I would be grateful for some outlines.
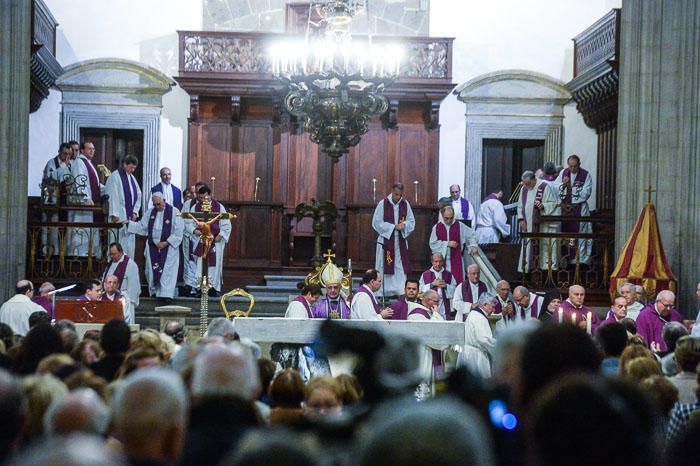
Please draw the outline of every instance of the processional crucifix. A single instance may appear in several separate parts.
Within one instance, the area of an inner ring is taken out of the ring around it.
[[[233,219],[237,217],[230,213],[212,212],[212,202],[209,196],[201,202],[201,212],[187,212],[179,214],[183,219],[190,219],[194,221],[201,233],[200,239],[201,245],[201,271],[198,280],[201,294],[200,301],[200,337],[204,336],[207,330],[208,324],[208,293],[210,286],[208,274],[208,263],[209,251],[214,244],[215,238],[211,231],[211,224],[221,219]],[[211,189],[213,193],[215,177],[211,177]]]

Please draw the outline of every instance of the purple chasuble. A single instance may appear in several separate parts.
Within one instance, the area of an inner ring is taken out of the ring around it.
[[[404,272],[406,275],[410,275],[411,271],[406,239],[403,236],[399,231],[394,230],[389,238],[383,240],[384,248],[384,274],[389,275],[394,275],[395,253],[395,246],[394,235],[398,235],[399,246]],[[399,216],[398,223],[394,217],[394,205],[385,197],[383,204],[383,221],[394,225],[406,220],[408,209],[408,205],[406,200],[402,198],[398,204]]]
[[[151,211],[151,213],[148,224],[148,239],[147,239],[151,264],[153,271],[153,281],[156,286],[160,286],[160,279],[167,260],[169,245],[159,250],[153,236],[153,228],[158,212],[155,206]],[[172,206],[166,203],[163,213],[163,218],[161,235],[159,241],[167,241],[171,234],[172,226],[172,216],[173,210]]]
[[[380,314],[381,310],[380,306],[376,300],[376,299],[373,293],[363,285],[358,288],[357,293],[364,293],[368,295],[373,305],[374,309],[377,314]]]
[[[55,313],[53,304],[51,299],[45,296],[36,296],[31,298],[32,301],[39,305],[43,307],[51,318],[52,320],[55,316]]]
[[[460,284],[464,279],[461,244],[461,235],[460,222],[453,221],[448,230],[445,224],[441,222],[436,225],[436,236],[439,241],[454,241],[459,245],[455,248],[449,248],[451,273],[457,284]]]
[[[393,303],[390,307],[394,312],[390,320],[406,320],[408,315],[408,306],[405,295],[398,299],[395,303]]]
[[[329,318],[350,319],[350,309],[346,301],[340,297],[332,301],[327,295],[315,303],[312,309],[312,314],[314,318]]]
[[[575,315],[575,321],[577,325],[581,322],[586,322],[588,312],[591,312],[591,318],[592,322],[591,325],[593,333],[601,323],[601,322],[596,313],[594,312],[588,307],[584,305],[577,308],[567,299],[561,305],[564,315],[563,319],[564,323],[573,323],[572,315]]]
[[[658,343],[661,352],[667,351],[667,346],[662,337],[665,324],[672,321],[682,323],[682,318],[676,309],[672,309],[670,314],[664,318],[658,312],[655,307],[655,303],[648,303],[641,311],[636,321],[637,329],[637,334],[643,336],[647,346],[650,348],[652,342]]]
[[[213,242],[210,248],[208,256],[208,266],[216,266],[216,252],[215,243]],[[210,226],[211,232],[214,238],[220,234],[220,220],[211,223]],[[215,200],[211,198],[211,212],[217,213],[221,213],[221,205]],[[202,254],[202,247],[201,236],[199,241],[194,249],[193,255],[200,258]],[[194,207],[194,212],[202,212],[201,207],[201,203],[197,202]]]
[[[308,318],[313,318],[313,315],[310,307],[308,302],[304,296],[300,295],[298,295],[293,301],[299,302],[303,304],[303,305],[306,310]]]
[[[126,173],[122,166],[117,170],[120,178],[124,195],[125,205],[126,212],[128,221],[131,220],[135,210],[136,206],[136,201],[132,196],[132,190],[134,194],[137,192],[137,187],[133,177]]]
[[[122,261],[118,263],[113,273],[117,277],[119,281],[119,285],[122,285],[128,261],[129,261],[129,257],[124,254]],[[113,262],[109,262],[107,266],[103,275],[103,282],[106,280],[107,274]]]
[[[98,177],[95,169],[90,160],[82,157],[78,158],[82,161],[88,173],[88,177],[91,189],[92,199],[94,205],[99,205],[100,201],[100,190]]]
[[[432,268],[427,270],[422,274],[422,278],[424,283],[430,285],[430,288],[436,290],[440,294],[441,294],[445,309],[446,314],[449,315],[451,311],[450,308],[450,303],[446,293],[446,287],[439,289],[431,285],[432,281],[437,278],[438,278]],[[452,282],[453,276],[450,272],[443,268],[439,274],[441,279],[445,281],[448,284]]]
[[[103,292],[101,299],[103,301],[117,301],[121,299],[121,292],[118,290],[116,290],[112,299],[109,298],[107,294]]]

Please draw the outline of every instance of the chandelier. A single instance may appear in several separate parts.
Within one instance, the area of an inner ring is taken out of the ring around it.
[[[288,90],[283,102],[285,109],[302,121],[304,130],[310,134],[311,141],[317,144],[335,162],[351,148],[359,143],[362,135],[366,133],[368,120],[384,113],[388,108],[388,102],[383,93],[385,88],[398,77],[402,53],[402,48],[395,44],[374,44],[370,33],[366,38],[352,38],[348,30],[354,16],[366,8],[366,0],[330,0],[323,3],[310,5],[305,39],[286,41],[273,45],[270,51],[273,74],[287,86]],[[317,25],[325,28],[324,33],[311,37],[311,14],[313,8],[321,18]]]

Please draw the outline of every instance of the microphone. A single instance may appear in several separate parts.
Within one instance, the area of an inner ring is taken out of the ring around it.
[[[48,293],[48,296],[52,296],[58,293],[72,289],[76,287],[77,286],[76,284],[72,284],[62,288],[54,290]]]

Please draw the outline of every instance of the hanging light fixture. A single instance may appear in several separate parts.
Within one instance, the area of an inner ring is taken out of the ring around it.
[[[383,93],[385,88],[398,77],[402,55],[402,48],[395,44],[374,44],[370,33],[366,39],[351,38],[349,30],[353,17],[363,10],[367,11],[368,25],[370,20],[366,0],[330,0],[323,3],[310,5],[306,33],[303,40],[281,42],[273,46],[270,51],[273,74],[289,87],[284,102],[284,108],[303,121],[305,131],[310,132],[310,139],[335,162],[353,146],[359,143],[362,135],[366,133],[368,120],[385,112],[389,106]],[[326,27],[323,34],[311,38],[311,15],[312,9],[318,12],[321,19],[318,25]]]

